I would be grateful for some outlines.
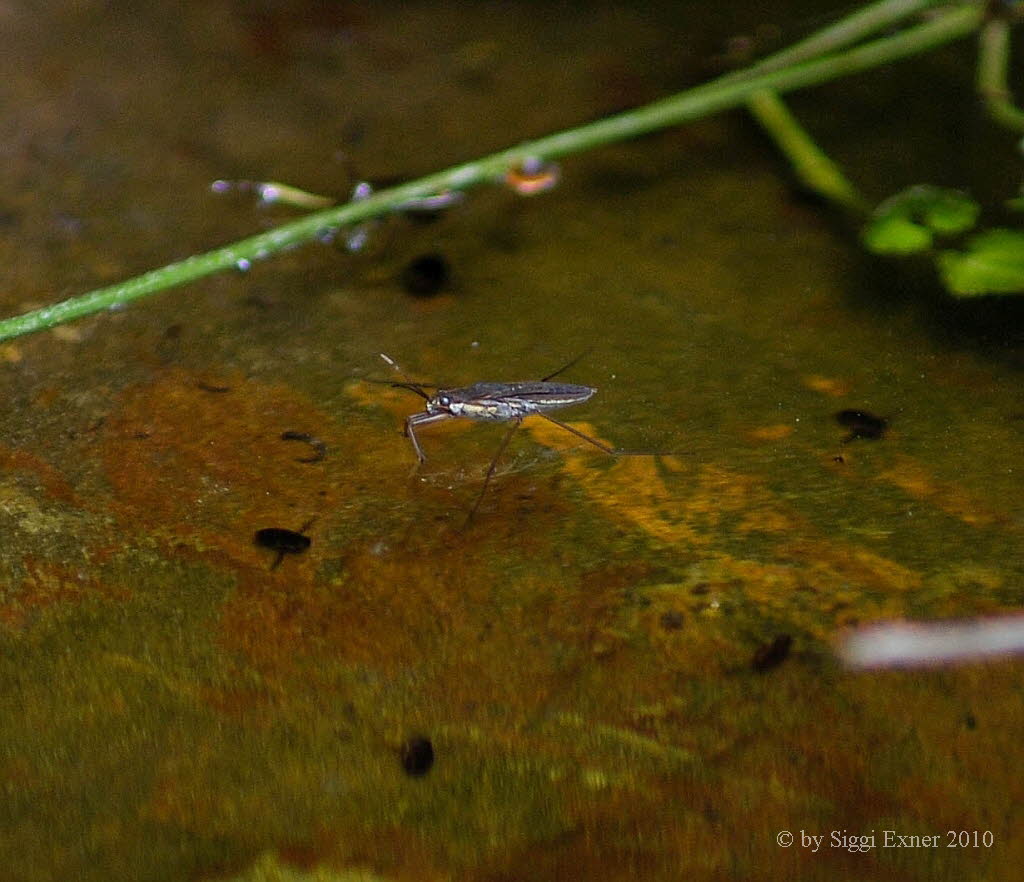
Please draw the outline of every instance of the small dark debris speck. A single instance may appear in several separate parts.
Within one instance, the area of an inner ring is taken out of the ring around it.
[[[684,623],[684,617],[682,613],[676,610],[670,610],[661,614],[659,621],[661,626],[665,630],[678,630],[682,628]]]
[[[401,272],[400,280],[405,292],[417,297],[432,297],[447,287],[450,281],[450,268],[448,262],[442,255],[435,253],[430,253],[415,258],[408,263]]]
[[[320,462],[325,458],[327,449],[326,444],[322,441],[307,433],[289,430],[284,432],[280,436],[281,440],[290,441],[297,441],[309,444],[314,452],[313,456],[296,458],[297,462],[309,464]]]
[[[770,642],[762,645],[754,652],[751,662],[751,667],[755,672],[764,673],[780,665],[789,655],[792,643],[792,636],[783,633]]]
[[[882,438],[888,426],[888,421],[884,418],[876,416],[866,411],[855,409],[845,409],[835,414],[836,421],[841,425],[850,429],[850,433],[843,441],[848,442],[858,438],[877,440]]]
[[[226,393],[231,391],[231,387],[228,386],[211,384],[200,381],[195,384],[198,389],[211,393],[221,394]]]
[[[977,727],[977,722],[976,718],[973,713],[968,712],[964,718],[964,723],[965,727],[969,730],[975,730]]]
[[[403,769],[409,776],[418,777],[425,775],[433,765],[435,757],[433,745],[428,738],[421,736],[416,736],[408,739],[402,746],[400,756]]]

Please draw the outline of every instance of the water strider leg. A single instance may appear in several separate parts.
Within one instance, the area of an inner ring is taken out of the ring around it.
[[[445,412],[441,412],[432,414],[423,412],[410,415],[406,420],[404,433],[410,440],[420,463],[425,462],[426,458],[415,434],[414,427],[447,420],[453,418],[452,414]]]
[[[620,448],[613,448],[578,430],[567,424],[544,413],[535,414],[541,417],[591,444],[611,456],[649,456],[672,455],[672,452],[631,450]]]
[[[609,455],[618,455],[620,451],[610,447],[563,422],[543,413],[536,414],[542,417],[550,422],[588,442]]]
[[[511,426],[505,435],[490,464],[484,479],[483,485],[467,517],[465,526],[468,526],[477,511],[495,471],[499,459],[507,447],[514,433],[521,423],[523,418],[514,419]]]
[[[587,349],[552,373],[540,379],[540,382],[546,382],[563,373],[572,367],[588,354],[590,353],[591,349]]]

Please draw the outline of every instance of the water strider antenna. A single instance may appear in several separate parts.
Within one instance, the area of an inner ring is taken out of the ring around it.
[[[422,384],[415,383],[405,374],[394,360],[384,353],[379,353],[380,357],[389,365],[402,377],[403,381],[389,384],[393,387],[398,388],[404,388],[415,393],[424,399],[429,401],[431,396],[424,391]]]

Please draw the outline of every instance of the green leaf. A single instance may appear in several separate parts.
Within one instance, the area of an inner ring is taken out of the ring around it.
[[[919,208],[924,223],[936,233],[944,235],[954,235],[970,229],[975,225],[979,212],[979,206],[961,191],[935,188],[927,188],[929,192]]]
[[[911,221],[907,217],[892,216],[875,219],[866,226],[862,234],[863,241],[868,250],[878,254],[894,254],[903,255],[915,253],[928,249],[931,245],[933,236],[930,231],[924,227]]]
[[[867,249],[880,254],[910,254],[926,250],[932,246],[933,234],[952,235],[971,229],[975,225],[980,207],[965,194],[959,191],[926,185],[916,185],[892,196],[877,207],[861,235]]]
[[[969,240],[966,251],[945,251],[938,255],[937,262],[947,288],[953,293],[960,296],[976,296],[988,294],[1024,293],[1024,231],[998,228],[978,234]]]

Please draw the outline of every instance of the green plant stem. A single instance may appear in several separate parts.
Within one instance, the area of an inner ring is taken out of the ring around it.
[[[1008,85],[1008,74],[1010,43],[1010,27],[1008,22],[1001,18],[992,18],[982,26],[979,37],[979,52],[977,76],[977,88],[983,99],[988,113],[994,121],[1016,132],[1024,132],[1024,113],[1014,105]]]
[[[815,143],[810,136],[791,113],[776,92],[769,90],[760,90],[752,95],[747,103],[748,109],[788,158],[797,176],[805,185],[831,201],[859,215],[864,215],[869,211],[868,204],[845,177],[840,169]]]
[[[854,12],[839,21],[820,30],[808,37],[745,68],[726,75],[719,79],[718,83],[737,81],[771,72],[837,51],[883,29],[892,27],[907,18],[937,4],[943,0],[880,0]]]
[[[769,90],[781,93],[829,81],[943,45],[973,32],[982,21],[983,7],[980,3],[954,8],[923,24],[841,53],[748,78],[715,81],[631,111],[530,142],[374,194],[370,198],[321,211],[204,254],[193,256],[122,282],[17,316],[0,321],[0,340],[11,339],[95,313],[222,271],[241,267],[367,219],[389,213],[407,201],[452,189],[461,190],[500,179],[508,170],[529,158],[552,159],[689,121],[745,103],[756,91]]]

